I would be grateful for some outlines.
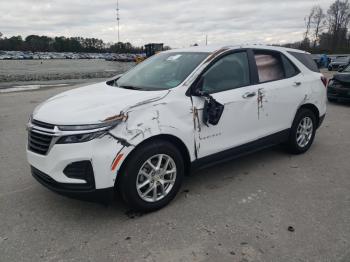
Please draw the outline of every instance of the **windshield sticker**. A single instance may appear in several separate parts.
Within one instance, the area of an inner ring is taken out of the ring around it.
[[[178,54],[180,55],[174,55],[167,58],[167,61],[174,61],[180,58],[182,55]]]

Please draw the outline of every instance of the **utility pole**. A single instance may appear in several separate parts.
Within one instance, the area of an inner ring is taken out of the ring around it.
[[[116,11],[117,19],[116,17],[117,21],[117,28],[118,42],[120,42],[120,23],[119,8],[119,0],[117,0],[117,6]]]
[[[206,45],[208,45],[208,35],[206,35]]]

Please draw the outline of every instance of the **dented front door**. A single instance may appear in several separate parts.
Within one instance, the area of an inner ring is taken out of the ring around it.
[[[257,99],[256,95],[257,90],[257,86],[248,86],[240,88],[212,94],[213,98],[219,103],[224,105],[224,109],[217,125],[205,125],[203,121],[203,111],[205,100],[203,97],[193,97],[193,106],[195,133],[195,137],[196,153],[198,158],[206,156],[244,144],[253,140],[261,135],[261,129],[259,129],[257,107]]]
[[[203,96],[197,96],[192,98],[194,116],[196,153],[199,158],[220,152],[249,142],[255,139],[261,135],[261,130],[258,125],[257,102],[257,86],[251,85],[252,81],[251,76],[251,67],[249,63],[248,54],[246,50],[239,50],[224,55],[212,64],[201,76],[198,89]],[[208,94],[218,104],[216,112],[209,112],[209,116],[215,121],[207,121],[206,117],[203,120],[203,109],[208,98]],[[223,105],[223,112],[220,111],[220,105]],[[216,118],[217,114],[220,118]]]

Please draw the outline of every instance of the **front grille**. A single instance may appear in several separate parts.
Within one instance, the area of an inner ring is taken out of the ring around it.
[[[48,151],[50,147],[52,140],[53,137],[48,135],[43,135],[45,134],[38,133],[33,130],[30,130],[28,134],[28,149],[33,152],[44,155],[47,154]]]
[[[36,120],[33,119],[32,122],[32,124],[38,127],[44,128],[47,129],[53,130],[55,126],[51,124],[46,123]]]

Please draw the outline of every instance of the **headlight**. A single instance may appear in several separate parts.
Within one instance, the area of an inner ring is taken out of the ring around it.
[[[63,125],[57,127],[62,131],[82,131],[100,129],[108,129],[113,127],[117,125],[121,121],[110,121],[112,122],[107,122],[99,124],[80,125]]]
[[[65,144],[80,143],[87,142],[100,137],[104,136],[106,133],[106,131],[102,131],[98,132],[82,134],[71,135],[60,137],[56,143],[59,144]]]
[[[114,127],[120,123],[121,122],[126,120],[127,119],[127,115],[121,114],[119,115],[113,116],[105,119],[104,122],[97,124],[77,125],[62,125],[58,126],[59,130],[64,131],[80,131],[95,130],[97,131],[102,130],[106,130]]]

